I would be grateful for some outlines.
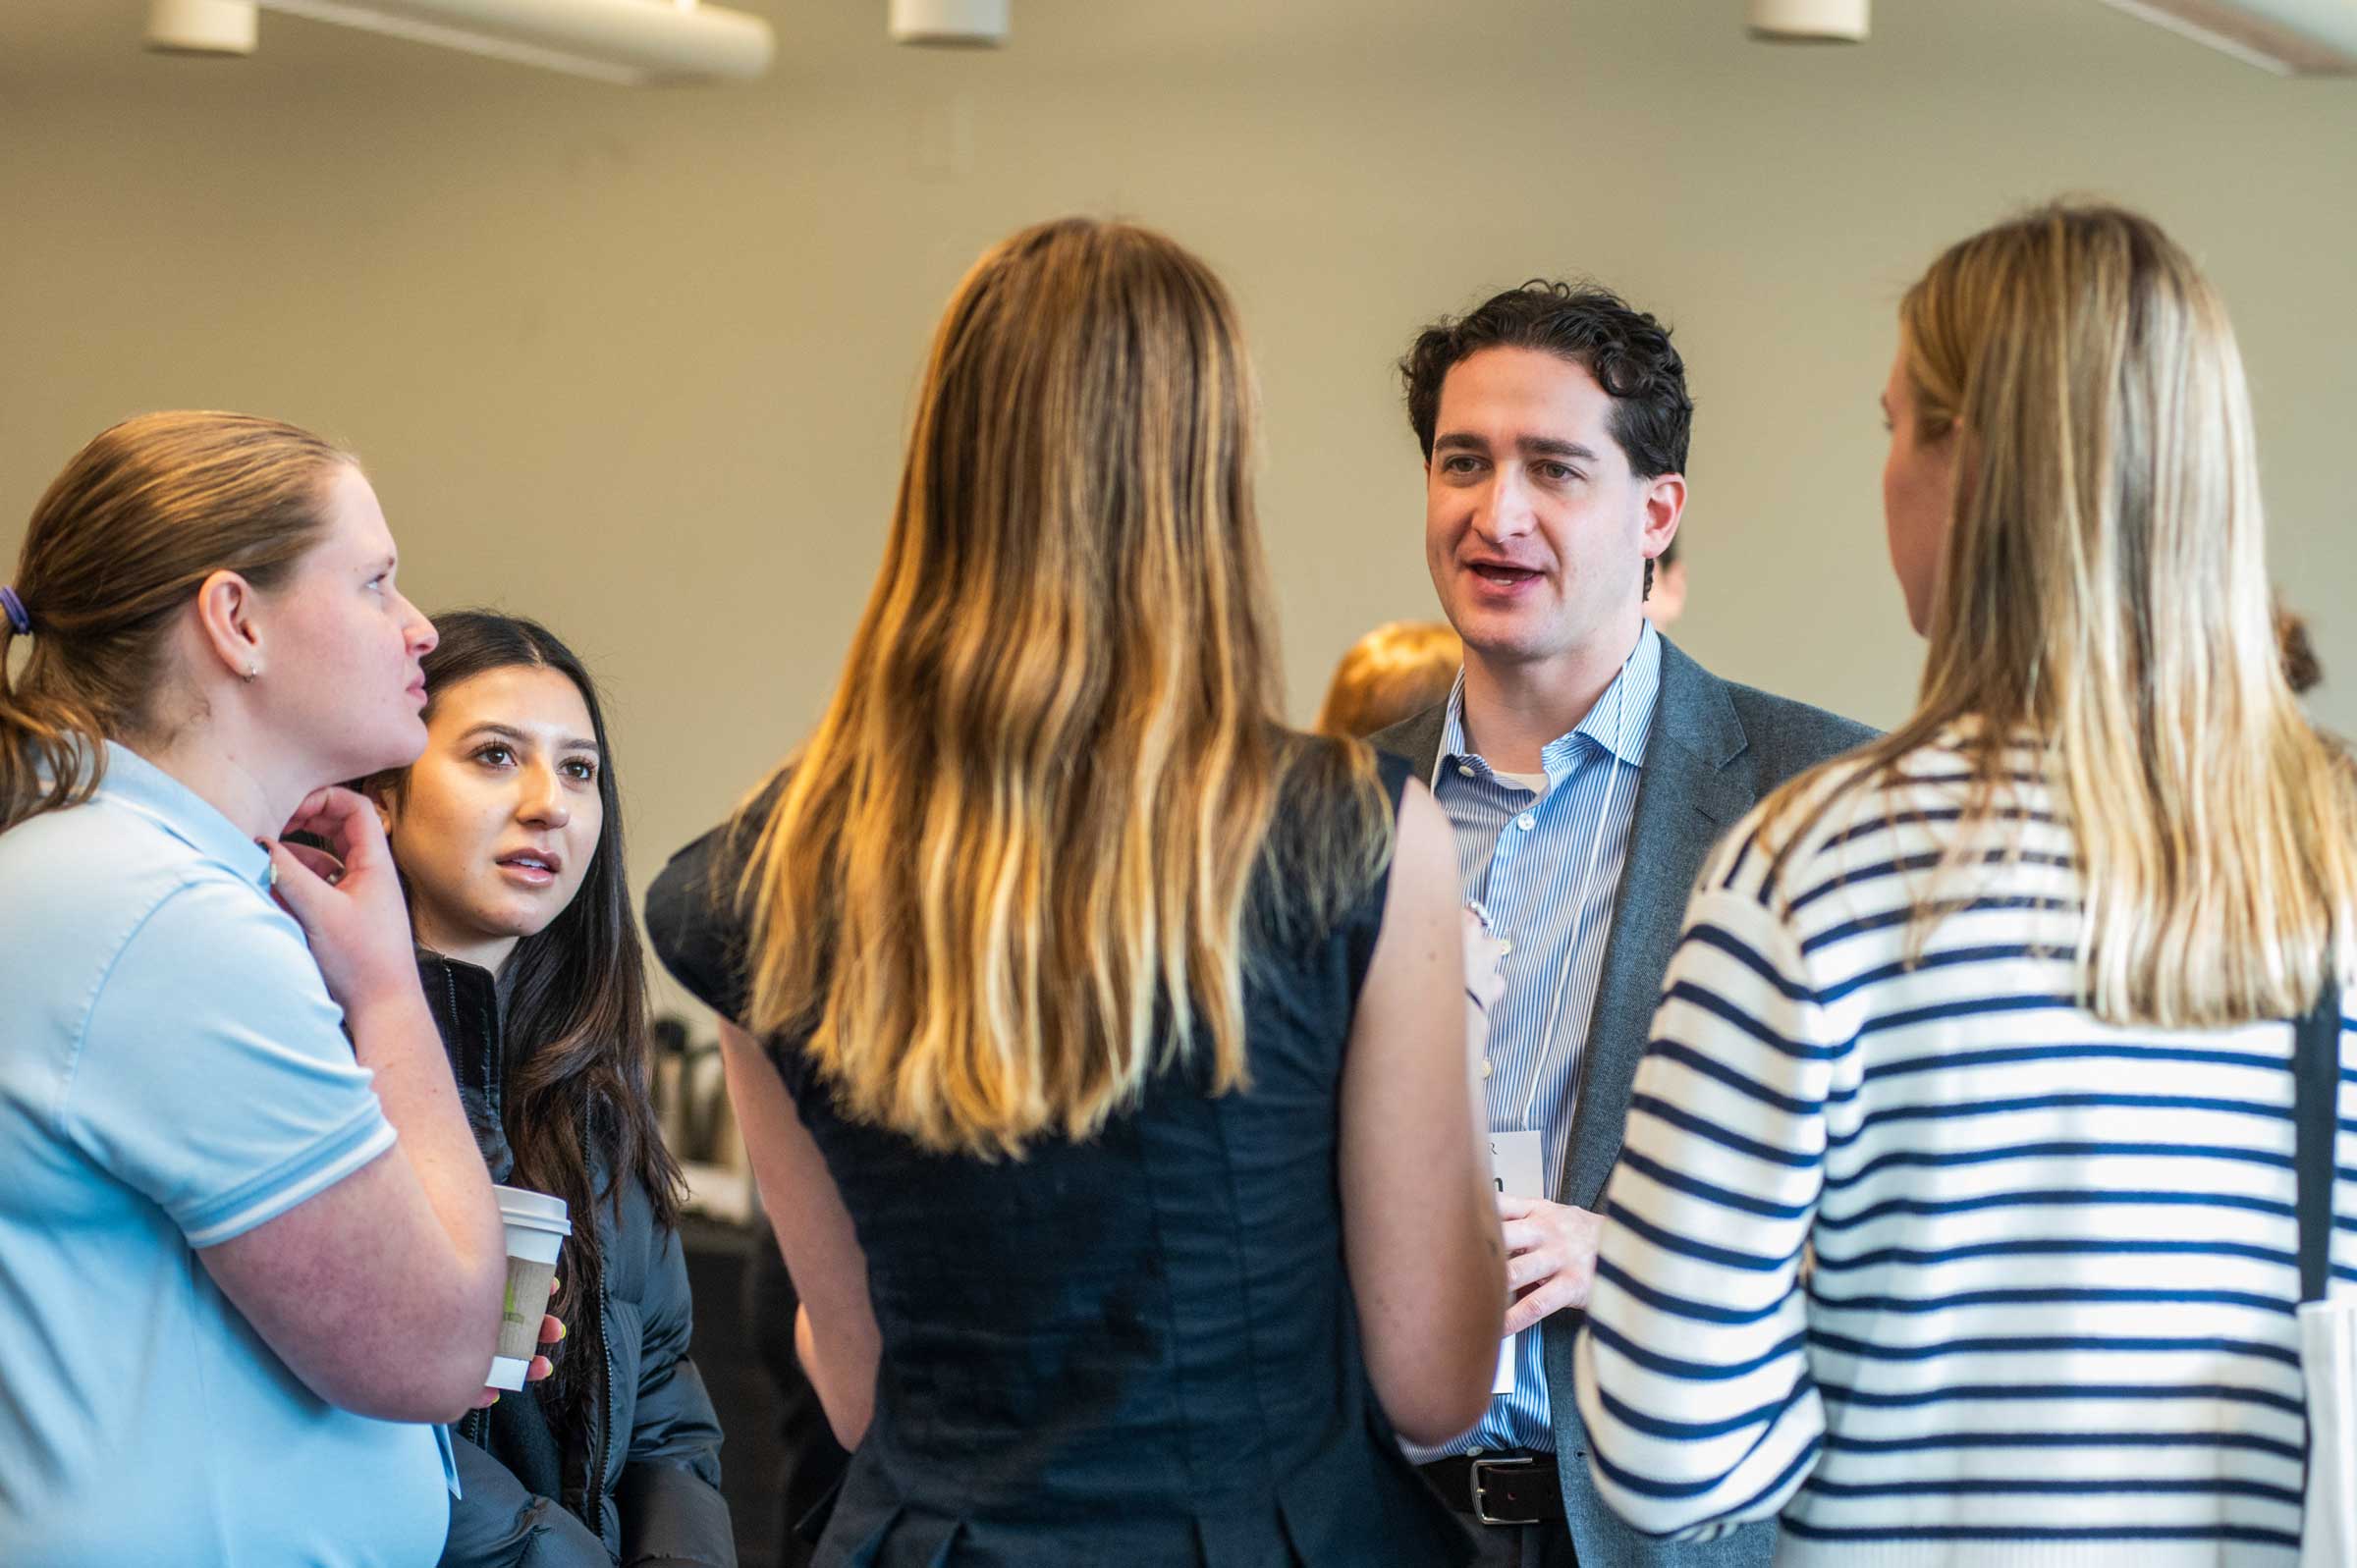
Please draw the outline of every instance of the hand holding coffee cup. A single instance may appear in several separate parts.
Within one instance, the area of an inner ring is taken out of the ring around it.
[[[543,1315],[538,1342],[544,1353],[566,1338],[568,1330],[563,1321],[552,1314]],[[533,1355],[527,1366],[524,1381],[526,1385],[544,1380],[553,1374],[553,1363],[547,1353]],[[496,1403],[504,1390],[486,1384],[474,1402],[473,1409],[484,1409]],[[552,1277],[549,1288],[552,1298],[556,1293],[562,1281]]]
[[[505,1228],[508,1269],[499,1337],[486,1384],[488,1390],[521,1389],[537,1365],[546,1366],[546,1359],[537,1355],[537,1346],[563,1336],[564,1326],[543,1310],[553,1288],[562,1243],[573,1232],[564,1199],[510,1186],[494,1186]]]

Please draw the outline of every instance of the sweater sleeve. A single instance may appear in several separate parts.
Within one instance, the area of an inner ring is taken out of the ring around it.
[[[1824,1438],[1823,1411],[1810,1370],[1802,1260],[1819,1200],[1827,1136],[1824,1110],[1849,1048],[1834,1043],[1793,932],[1758,891],[1708,878],[1694,897],[1634,1086],[1622,1154],[1607,1188],[1596,1283],[1575,1355],[1577,1404],[1591,1437],[1590,1463],[1600,1491],[1616,1511],[1647,1535],[1691,1538],[1777,1514],[1809,1475]]]

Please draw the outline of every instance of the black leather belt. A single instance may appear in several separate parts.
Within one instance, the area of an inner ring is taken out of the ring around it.
[[[1448,1457],[1420,1467],[1421,1473],[1449,1505],[1486,1525],[1522,1525],[1566,1519],[1556,1457],[1545,1454],[1508,1452]]]

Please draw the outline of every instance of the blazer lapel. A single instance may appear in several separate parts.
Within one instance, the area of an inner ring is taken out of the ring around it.
[[[1660,694],[1632,817],[1628,851],[1581,1061],[1577,1104],[1558,1192],[1559,1202],[1593,1209],[1618,1154],[1635,1069],[1646,1047],[1666,969],[1678,941],[1690,892],[1717,839],[1757,802],[1750,770],[1735,765],[1748,743],[1723,682],[1664,639]]]
[[[1444,700],[1368,738],[1377,749],[1401,757],[1409,763],[1417,779],[1428,785],[1432,783],[1446,727],[1447,704]]]

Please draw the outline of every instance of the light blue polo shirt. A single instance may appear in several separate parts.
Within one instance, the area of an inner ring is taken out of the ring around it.
[[[89,803],[33,817],[0,836],[0,1560],[57,1568],[203,1564],[242,1568],[434,1564],[448,1530],[449,1498],[440,1428],[375,1421],[331,1407],[307,1390],[217,1288],[196,1254],[285,1213],[391,1149],[395,1139],[299,928],[267,892],[267,855],[215,809],[135,753],[108,743],[105,783]]]

